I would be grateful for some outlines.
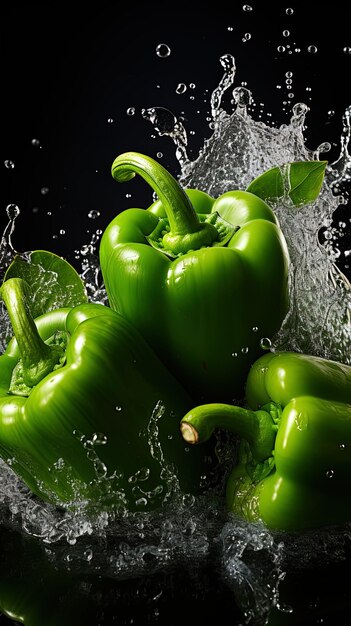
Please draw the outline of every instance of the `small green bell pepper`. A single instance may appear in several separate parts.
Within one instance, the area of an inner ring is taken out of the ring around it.
[[[252,366],[247,380],[246,397],[249,408],[220,404],[209,404],[194,408],[181,420],[182,435],[189,444],[205,441],[216,427],[226,428],[241,436],[238,464],[232,472],[227,483],[226,496],[228,509],[252,521],[260,519],[271,529],[296,530],[351,522],[351,501],[347,493],[351,483],[351,366],[312,356],[287,352],[265,354]]]
[[[231,401],[242,396],[249,367],[263,352],[260,339],[274,336],[288,311],[288,255],[286,243],[273,212],[263,200],[246,191],[229,191],[215,200],[200,190],[183,190],[170,173],[157,162],[141,154],[130,152],[117,157],[112,166],[112,174],[117,181],[127,181],[137,173],[149,183],[160,199],[147,210],[132,208],[122,212],[105,228],[100,247],[100,262],[110,306],[129,320],[141,333],[163,362],[196,400]]]
[[[191,406],[190,398],[128,321],[110,309],[98,304],[84,304],[71,309],[57,309],[41,316],[34,322],[28,308],[28,285],[22,279],[14,278],[3,283],[1,294],[6,305],[15,335],[0,359],[0,455],[38,496],[55,504],[68,503],[89,499],[96,505],[122,505],[132,510],[147,510],[155,508],[162,503],[167,492],[166,485],[173,475],[173,465],[177,468],[181,489],[197,493],[206,466],[204,454],[194,456],[187,448],[179,432],[179,421],[183,412]]]

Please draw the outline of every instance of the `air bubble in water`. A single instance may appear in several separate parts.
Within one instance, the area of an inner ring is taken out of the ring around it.
[[[285,12],[288,15],[292,15],[294,12],[293,8],[287,8]]]
[[[283,34],[284,37],[289,37],[290,35],[290,31],[288,30],[283,30],[282,34]]]
[[[163,157],[163,153],[161,152],[157,152],[157,158],[162,158]]]
[[[162,44],[158,44],[156,48],[156,52],[157,56],[161,58],[165,58],[169,56],[171,54],[171,50],[169,46],[167,44],[161,43]]]
[[[285,52],[285,47],[283,45],[279,45],[277,48],[277,51],[280,52]]]
[[[112,119],[114,118],[109,117],[107,120],[108,123],[111,124],[112,124],[114,120]]]
[[[311,46],[307,46],[309,47],[307,48],[308,52],[313,54],[317,52],[317,46],[313,45],[309,45]]]
[[[133,116],[135,113],[135,108],[133,107],[129,107],[126,112],[128,116]]]
[[[31,144],[36,147],[40,146],[40,142],[37,138],[33,138],[31,141]]]
[[[243,42],[249,41],[251,38],[251,33],[245,33],[243,38],[242,39]]]
[[[5,167],[8,169],[14,169],[15,165],[13,161],[9,160],[5,160],[4,163]]]
[[[327,478],[333,478],[333,477],[335,473],[333,469],[329,469],[331,470],[327,470],[326,474]]]
[[[47,187],[42,187],[41,190],[41,194],[43,195],[47,195],[49,192],[49,188]]]
[[[251,5],[244,4],[242,8],[243,8],[243,11],[247,12],[251,12],[253,10]]]
[[[184,83],[180,83],[177,85],[176,92],[178,94],[184,94],[187,89],[186,84]]]
[[[60,235],[62,235],[66,234],[66,233],[65,229],[60,229],[59,231]]]

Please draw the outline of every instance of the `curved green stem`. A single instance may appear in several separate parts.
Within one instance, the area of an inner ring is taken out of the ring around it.
[[[59,361],[63,351],[57,346],[49,346],[42,340],[29,310],[27,299],[28,284],[20,278],[11,278],[4,282],[1,288],[1,295],[7,309],[8,313],[17,342],[23,365],[23,377],[25,384],[31,387],[35,386],[43,378],[52,371]]]
[[[151,158],[136,152],[127,152],[118,156],[114,161],[111,169],[113,178],[119,182],[126,182],[138,174],[151,186],[161,201],[168,218],[170,230],[164,237],[164,244],[176,254],[184,253],[191,249],[198,249],[203,246],[210,246],[218,237],[218,233],[214,226],[200,221],[192,205],[188,196],[173,176],[160,164]]]
[[[216,428],[226,429],[238,435],[247,441],[250,445],[252,453],[257,461],[262,461],[272,455],[277,429],[277,428],[270,414],[266,410],[253,411],[236,406],[224,404],[207,404],[196,407],[187,413],[182,420],[180,428],[183,437],[187,442],[192,444],[201,443],[208,440]]]

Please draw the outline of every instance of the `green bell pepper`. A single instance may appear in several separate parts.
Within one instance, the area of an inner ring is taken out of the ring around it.
[[[137,173],[149,183],[160,199],[147,210],[132,208],[122,212],[105,228],[100,247],[100,262],[110,306],[131,322],[141,333],[163,362],[196,400],[229,401],[242,396],[249,367],[263,352],[260,340],[277,332],[288,310],[288,255],[286,243],[273,212],[263,200],[246,191],[229,191],[215,200],[200,190],[183,190],[166,169],[150,158],[130,151],[117,157],[112,166],[113,177],[118,181],[127,181]]]
[[[347,493],[351,483],[351,366],[312,356],[287,352],[265,354],[252,366],[247,380],[246,397],[249,408],[220,404],[209,404],[194,408],[181,420],[182,435],[188,443],[205,442],[216,427],[227,428],[241,437],[238,465],[234,468],[227,483],[226,496],[228,509],[252,521],[260,519],[271,529],[294,530],[340,524],[351,520],[351,501]]]
[[[167,492],[166,483],[173,477],[173,465],[177,468],[181,489],[194,493],[198,492],[202,474],[206,472],[205,454],[193,456],[179,434],[179,418],[191,405],[190,398],[128,321],[110,309],[98,304],[85,304],[69,309],[57,309],[41,316],[34,322],[28,307],[28,285],[22,279],[14,278],[3,283],[1,294],[7,308],[15,335],[0,359],[0,455],[38,496],[55,504],[70,503],[87,499],[98,505],[122,505],[131,510],[149,510],[161,505]]]

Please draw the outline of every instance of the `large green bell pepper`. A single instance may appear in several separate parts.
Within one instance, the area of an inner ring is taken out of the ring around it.
[[[175,468],[183,491],[198,492],[201,475],[206,472],[205,455],[193,455],[187,448],[179,432],[179,417],[192,405],[189,397],[129,322],[110,309],[99,304],[84,304],[71,309],[59,309],[41,316],[34,322],[29,312],[26,293],[28,286],[22,279],[14,278],[3,283],[1,294],[7,308],[15,335],[0,359],[0,455],[38,496],[57,504],[77,502],[88,498],[95,505],[122,505],[132,510],[146,510],[155,508],[163,502]]]
[[[288,308],[288,254],[285,241],[273,212],[264,201],[253,194],[243,191],[227,192],[215,200],[200,190],[183,190],[166,169],[152,159],[130,151],[117,157],[112,166],[112,174],[117,181],[128,181],[138,172],[151,186],[160,198],[147,210],[134,208],[123,211],[105,228],[100,247],[100,262],[110,306],[132,322],[166,365],[196,400],[230,401],[243,395],[244,384],[250,366],[262,353],[262,338],[271,338],[281,325]]]
[[[205,441],[216,427],[226,428],[241,436],[238,464],[228,479],[226,495],[228,509],[252,521],[261,519],[272,529],[295,530],[351,522],[351,500],[348,492],[351,482],[351,366],[316,357],[287,352],[266,354],[252,366],[247,380],[246,397],[250,409],[223,404],[209,404],[194,408],[182,420],[181,428],[184,439],[190,443]]]

